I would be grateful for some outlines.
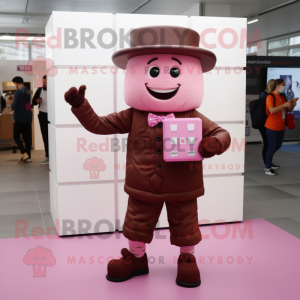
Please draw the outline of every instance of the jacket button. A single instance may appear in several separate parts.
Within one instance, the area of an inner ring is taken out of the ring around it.
[[[159,149],[155,151],[157,152],[156,153],[159,155],[161,154],[161,150]]]
[[[160,129],[162,128],[163,124],[164,123],[160,122],[157,124],[157,128]]]
[[[157,165],[157,168],[161,168],[161,164],[159,162]]]
[[[161,141],[161,137],[159,136],[157,136],[156,139],[159,143]]]

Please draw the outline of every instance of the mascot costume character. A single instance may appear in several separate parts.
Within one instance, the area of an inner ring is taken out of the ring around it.
[[[121,250],[122,258],[111,260],[108,264],[106,279],[115,282],[122,282],[135,276],[149,274],[148,263],[145,245],[153,240],[153,233],[165,202],[168,218],[171,244],[180,247],[176,283],[184,287],[197,287],[201,284],[200,274],[194,255],[194,247],[202,240],[198,222],[197,198],[204,195],[202,160],[221,154],[227,150],[231,141],[229,133],[197,111],[202,102],[204,92],[203,73],[214,69],[217,57],[210,51],[199,48],[200,35],[192,29],[173,26],[154,26],[134,29],[130,35],[130,47],[115,52],[112,57],[114,64],[121,69],[126,69],[124,91],[125,102],[131,108],[104,116],[98,116],[94,111],[85,97],[86,86],[72,87],[65,94],[65,99],[72,107],[72,111],[86,130],[96,134],[105,135],[129,133],[127,147],[125,190],[129,197],[123,232],[129,243],[129,247]],[[184,153],[187,146],[196,146],[195,151],[191,150]],[[173,147],[172,151],[166,145],[170,140]],[[171,132],[167,131],[171,125]]]

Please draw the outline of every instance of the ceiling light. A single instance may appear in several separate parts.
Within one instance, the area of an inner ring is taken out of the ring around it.
[[[250,24],[260,21],[257,19],[256,19],[249,21],[248,24]]]
[[[0,36],[0,40],[16,40],[18,42],[22,42],[31,41],[35,38],[37,38],[37,36],[35,37],[27,37],[17,36],[19,37],[14,36],[10,36],[4,35],[6,36]],[[43,40],[37,40],[37,42],[43,42]],[[45,39],[45,37],[41,36],[38,37],[41,38]]]
[[[0,40],[13,40],[16,38],[14,36],[10,36],[4,35],[6,36],[0,36]]]

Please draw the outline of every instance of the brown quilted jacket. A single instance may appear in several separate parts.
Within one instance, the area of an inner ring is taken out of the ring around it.
[[[184,201],[194,199],[204,194],[202,161],[178,162],[165,162],[163,159],[163,124],[160,123],[154,127],[149,127],[147,122],[148,112],[137,110],[133,108],[110,114],[106,116],[98,116],[94,111],[86,99],[83,105],[78,108],[71,108],[74,114],[85,128],[92,133],[104,135],[129,133],[127,147],[126,177],[124,190],[128,194],[136,199],[148,201]],[[216,138],[221,146],[216,154],[219,155],[226,151],[230,144],[230,136],[228,132],[195,110],[183,112],[174,112],[175,118],[200,118],[202,121],[203,133],[203,137],[212,136]],[[159,116],[166,115],[169,113],[164,113],[152,112]]]

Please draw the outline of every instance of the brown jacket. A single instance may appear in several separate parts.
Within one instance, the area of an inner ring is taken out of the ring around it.
[[[148,112],[137,110],[132,108],[100,117],[98,117],[86,99],[84,104],[78,108],[72,108],[73,113],[87,130],[95,134],[99,134],[103,135],[129,133],[127,147],[126,177],[124,190],[128,194],[136,199],[148,201],[182,201],[194,199],[204,194],[203,180],[202,161],[178,162],[165,162],[163,159],[163,135],[162,122],[154,127],[149,127],[147,122]],[[203,137],[215,136],[221,146],[218,150],[217,156],[226,151],[230,144],[230,136],[228,132],[195,110],[183,112],[174,112],[175,118],[192,118],[199,117],[202,121],[203,133]],[[164,113],[152,112],[159,116],[166,115],[169,113]]]

